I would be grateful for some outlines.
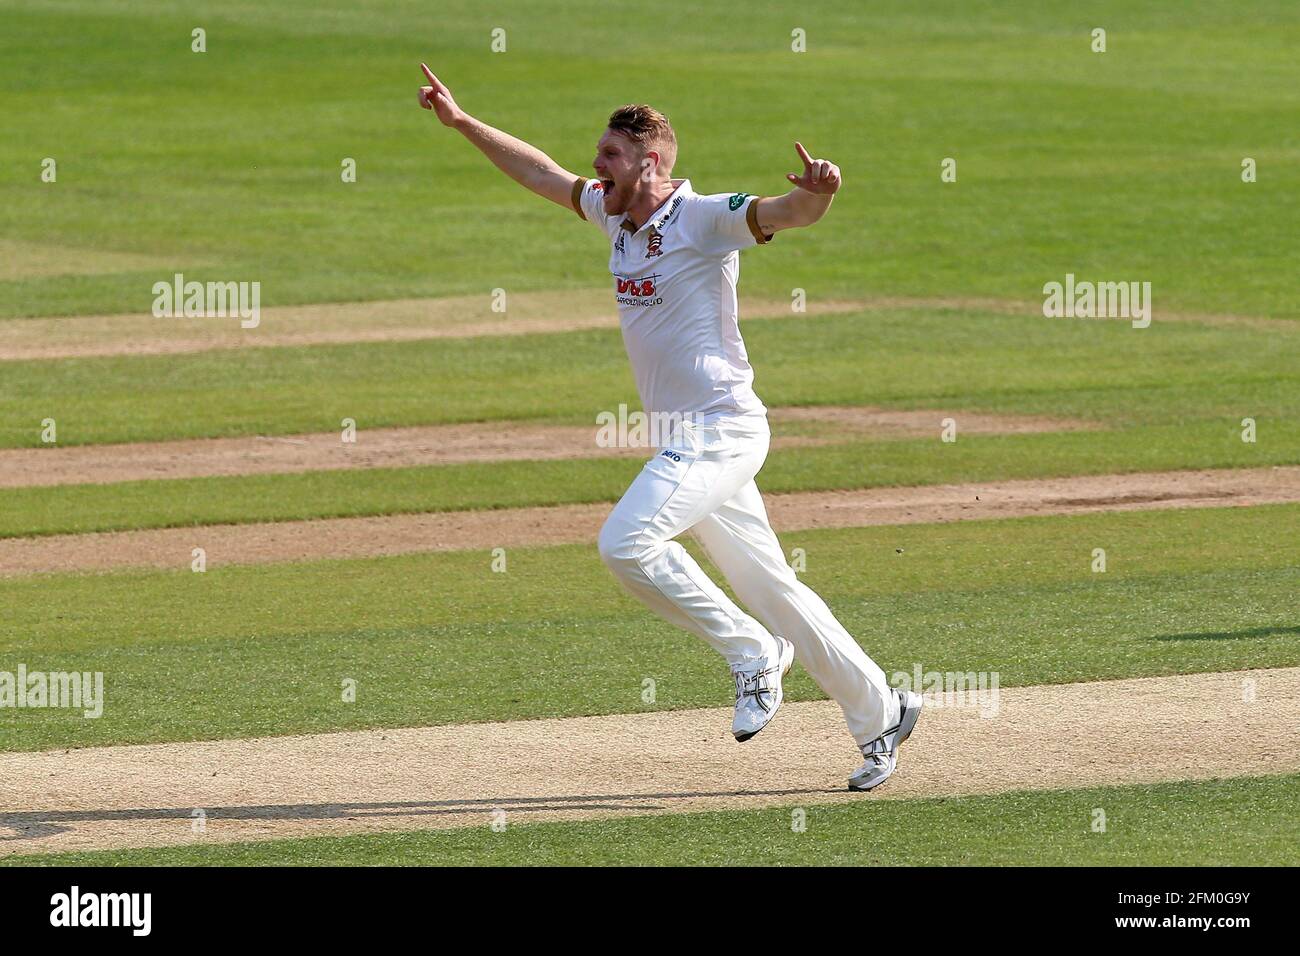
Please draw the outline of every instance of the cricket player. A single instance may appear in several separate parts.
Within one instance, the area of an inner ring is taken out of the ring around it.
[[[480,121],[459,108],[448,87],[422,64],[428,83],[419,90],[419,104],[465,137],[508,177],[602,230],[611,244],[610,261],[622,333],[645,412],[652,422],[666,418],[677,424],[610,514],[598,537],[599,554],[622,585],[656,614],[704,639],[727,660],[735,679],[736,699],[732,731],[737,741],[749,740],[770,722],[783,701],[782,681],[795,656],[842,711],[866,762],[848,779],[850,789],[871,790],[894,773],[898,749],[917,723],[922,701],[918,693],[897,691],[814,591],[797,580],[771,527],[754,479],[766,459],[770,437],[765,407],[753,389],[753,373],[738,326],[739,250],[768,243],[780,231],[813,225],[825,215],[842,183],[839,168],[796,145],[803,172],[786,175],[793,188],[779,197],[756,197],[744,193],[700,195],[686,179],[673,178],[678,144],[668,119],[650,106],[632,105],[615,110],[596,146],[593,179],[574,175],[534,147]],[[691,530],[752,615],[730,600],[675,539]]]

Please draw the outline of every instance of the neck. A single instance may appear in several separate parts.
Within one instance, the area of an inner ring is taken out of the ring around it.
[[[657,208],[663,204],[676,188],[678,182],[667,180],[657,180],[639,193],[628,208],[626,215],[638,230],[649,218]]]

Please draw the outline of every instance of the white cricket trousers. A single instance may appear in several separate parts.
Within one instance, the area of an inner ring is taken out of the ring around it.
[[[861,746],[899,721],[898,706],[883,673],[835,618],[823,600],[799,580],[789,566],[770,524],[754,478],[766,459],[771,435],[764,415],[727,418],[707,425],[684,422],[673,431],[665,447],[650,459],[606,520],[597,542],[602,559],[628,591],[663,618],[703,638],[735,668],[763,667],[777,659],[776,633],[792,642],[799,663],[843,710],[851,734]],[[690,529],[754,617],[737,606],[707,575],[675,538]]]

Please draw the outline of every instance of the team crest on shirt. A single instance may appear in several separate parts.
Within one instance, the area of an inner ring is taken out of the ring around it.
[[[740,208],[740,207],[749,196],[749,194],[743,193],[738,193],[729,198],[729,208],[731,211],[735,211]]]
[[[648,242],[646,256],[647,259],[657,257],[663,254],[661,247],[664,236],[656,227],[652,225],[648,234]]]

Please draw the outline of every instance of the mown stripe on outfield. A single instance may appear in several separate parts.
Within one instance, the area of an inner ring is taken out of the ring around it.
[[[896,775],[869,798],[845,790],[845,778],[860,762],[837,705],[829,701],[787,704],[765,731],[742,747],[729,737],[730,708],[211,742],[0,755],[0,851],[9,854],[225,842],[276,837],[482,826],[501,812],[507,821],[553,821],[719,809],[950,796],[1300,772],[1300,752],[1292,745],[1300,716],[1300,667],[1050,686],[935,691],[900,756]],[[205,814],[201,833],[190,825],[197,807]]]

